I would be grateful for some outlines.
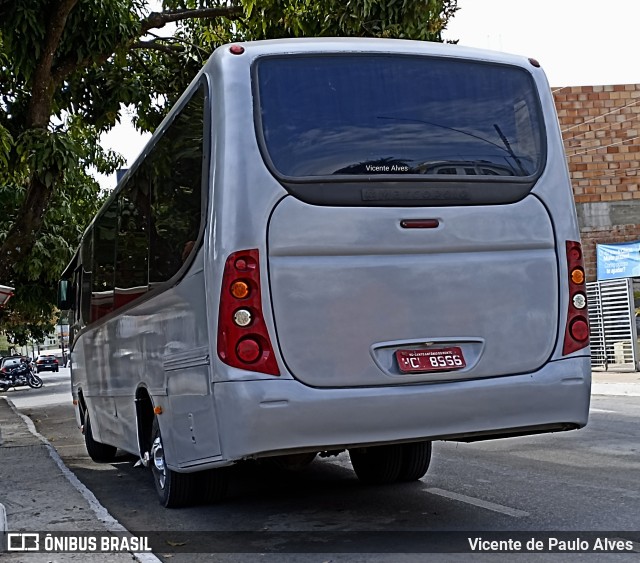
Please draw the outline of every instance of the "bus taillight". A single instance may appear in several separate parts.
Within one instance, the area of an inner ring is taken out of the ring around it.
[[[569,301],[563,348],[563,356],[572,353],[589,345],[589,331],[585,279],[582,250],[580,242],[566,241],[566,251],[568,271]]]
[[[267,328],[264,320],[261,299],[259,252],[256,248],[232,253],[226,260],[223,276],[219,310],[217,349],[218,355],[223,362],[234,367],[278,376],[280,374],[274,354]]]

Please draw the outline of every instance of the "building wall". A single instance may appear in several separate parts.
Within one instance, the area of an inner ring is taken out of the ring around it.
[[[587,281],[596,280],[595,244],[600,243],[614,243],[640,240],[640,84],[625,85],[587,86],[552,88],[564,141],[580,225],[586,266]]]

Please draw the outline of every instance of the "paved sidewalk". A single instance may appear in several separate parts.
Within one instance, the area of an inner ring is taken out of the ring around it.
[[[109,535],[121,535],[127,532],[99,503],[93,495],[64,464],[52,445],[36,431],[30,419],[20,414],[6,398],[0,396],[0,559],[4,562],[82,562],[115,563],[130,562],[134,560],[151,563],[160,561],[152,554],[112,553],[11,553],[3,553],[2,549],[6,544],[6,533],[11,532],[87,532]]]
[[[88,557],[86,553],[72,554],[68,553],[12,554],[2,553],[2,546],[7,532],[26,531],[54,532],[59,531],[88,532],[121,535],[127,531],[102,507],[94,496],[64,464],[53,446],[37,432],[31,420],[18,412],[8,399],[0,396],[0,553],[2,561],[50,563],[73,562],[85,562]],[[640,397],[640,373],[593,371],[592,395],[614,395]],[[153,554],[111,553],[92,553],[89,560],[100,563],[118,563],[135,560],[146,563],[159,562]]]
[[[592,373],[592,395],[610,395],[631,396],[640,397],[640,372],[629,372],[599,371],[594,370]]]

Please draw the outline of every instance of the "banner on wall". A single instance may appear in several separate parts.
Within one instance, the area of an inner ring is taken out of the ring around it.
[[[636,277],[640,277],[640,241],[635,242],[612,244],[596,244],[597,271],[597,278],[599,281],[604,280]]]

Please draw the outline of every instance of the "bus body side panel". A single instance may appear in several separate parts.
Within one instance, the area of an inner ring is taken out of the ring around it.
[[[139,386],[145,387],[155,405],[162,407],[163,413],[158,418],[167,450],[167,463],[173,466],[205,459],[209,461],[220,454],[220,449],[210,381],[209,332],[205,308],[203,256],[201,251],[191,269],[177,285],[80,336],[73,353],[78,365],[86,365],[87,376],[78,371],[73,380],[75,392],[80,388],[88,406],[96,439],[134,454],[138,453],[134,397]],[[80,362],[80,349],[85,358]]]

